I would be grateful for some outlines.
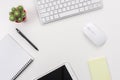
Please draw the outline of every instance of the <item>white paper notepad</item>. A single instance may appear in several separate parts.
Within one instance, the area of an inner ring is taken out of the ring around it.
[[[15,80],[18,76],[33,60],[33,59],[20,45],[15,41],[13,37],[8,34],[8,35],[3,38],[0,42],[0,80]]]

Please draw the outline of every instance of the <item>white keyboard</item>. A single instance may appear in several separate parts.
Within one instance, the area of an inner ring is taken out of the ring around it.
[[[103,4],[102,5],[102,0],[36,0],[37,9],[39,16],[39,17],[42,22],[43,23],[47,23],[58,20],[71,16],[84,13],[87,12],[95,10],[102,8]]]

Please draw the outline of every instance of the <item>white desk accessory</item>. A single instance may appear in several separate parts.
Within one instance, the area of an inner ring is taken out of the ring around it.
[[[36,5],[39,16],[40,19],[42,23],[47,23],[58,20],[68,17],[84,13],[95,10],[100,9],[104,6],[103,5],[102,0],[36,0]]]
[[[86,37],[93,43],[97,46],[101,46],[106,42],[107,38],[104,32],[96,27],[94,24],[90,23],[88,24],[84,27],[83,31]]]
[[[0,42],[0,80],[15,80],[22,72],[26,67],[27,69],[27,67],[33,60],[33,58],[29,55],[28,54],[14,39],[12,36],[8,35],[6,35]]]

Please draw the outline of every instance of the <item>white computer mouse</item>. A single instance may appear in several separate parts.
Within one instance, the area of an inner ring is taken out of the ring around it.
[[[84,27],[83,31],[86,37],[93,43],[97,46],[102,46],[107,40],[107,38],[105,34],[101,29],[97,28],[94,24],[90,23],[89,23]]]

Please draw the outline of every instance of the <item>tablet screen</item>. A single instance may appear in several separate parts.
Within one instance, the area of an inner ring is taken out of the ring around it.
[[[42,77],[37,80],[73,80],[66,67],[65,66],[65,65],[53,71]]]

